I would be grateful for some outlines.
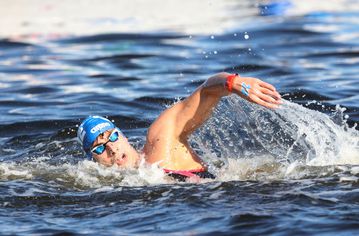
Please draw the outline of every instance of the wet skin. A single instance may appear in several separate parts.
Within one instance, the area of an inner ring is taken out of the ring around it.
[[[189,136],[207,120],[222,97],[229,95],[230,93],[226,87],[227,78],[230,74],[222,72],[209,78],[205,83],[200,86],[188,97],[184,100],[175,104],[171,107],[162,112],[149,128],[147,134],[145,146],[142,152],[146,162],[150,164],[158,163],[160,167],[172,170],[196,170],[206,168],[203,162],[192,149],[188,143]],[[271,109],[277,109],[282,102],[280,95],[272,85],[255,78],[236,76],[233,81],[232,93],[237,95],[249,101]],[[140,159],[140,154],[130,145],[125,137],[120,134],[120,138],[115,142],[109,142],[107,143],[105,152],[99,155],[93,153],[93,158],[98,162],[106,166],[111,166],[115,164],[122,167],[136,167]],[[106,143],[112,130],[108,130],[97,138],[92,147],[94,147],[99,144]],[[241,93],[243,89],[242,84],[246,85],[246,94]]]
[[[117,141],[113,142],[107,142],[111,133],[115,129],[111,129],[99,135],[93,144],[92,149],[98,145],[106,143],[105,150],[102,154],[98,155],[99,154],[92,153],[94,160],[101,164],[105,166],[111,166],[115,164],[122,167],[128,168],[137,166],[139,159],[139,155],[135,149],[129,144],[127,138],[120,133],[119,132],[119,137]]]

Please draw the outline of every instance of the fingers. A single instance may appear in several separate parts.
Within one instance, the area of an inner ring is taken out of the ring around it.
[[[253,99],[251,100],[258,104],[271,109],[275,109],[278,108],[278,105],[271,103],[265,101],[256,96],[254,96],[250,99]]]
[[[260,86],[261,86],[268,89],[272,91],[276,91],[275,87],[272,85],[263,81],[261,81],[259,82]]]
[[[270,84],[255,78],[245,77],[240,77],[242,82],[241,84],[237,84],[238,86],[236,93],[242,97],[250,101],[271,109],[275,109],[279,107],[278,105],[282,104],[281,97],[279,93],[276,90],[274,86]],[[243,90],[247,91],[247,93],[244,93]]]
[[[282,104],[281,98],[280,94],[276,91],[268,90],[270,89],[265,88],[261,87],[263,88],[260,88],[260,92],[271,97],[275,99],[275,103],[280,104]]]
[[[259,79],[256,79],[258,85],[265,91],[269,91],[273,92],[275,96],[273,97],[280,98],[281,98],[280,94],[276,91],[276,88],[272,85]],[[268,92],[267,94],[272,94]]]
[[[268,103],[276,105],[278,105],[282,103],[278,100],[277,100],[270,96],[262,93],[258,91],[256,94],[258,98],[259,98],[263,101],[267,103]]]

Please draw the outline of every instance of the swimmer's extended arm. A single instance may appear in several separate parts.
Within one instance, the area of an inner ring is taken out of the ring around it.
[[[172,114],[176,114],[175,127],[175,135],[182,138],[185,138],[200,126],[206,121],[221,98],[230,94],[228,91],[228,83],[227,79],[230,74],[226,73],[219,73],[219,74],[212,76],[193,93],[184,100],[176,104],[170,109]],[[278,107],[278,105],[282,103],[280,95],[272,85],[255,78],[235,76],[231,85],[232,87],[232,92],[251,102],[273,109]]]
[[[211,77],[188,97],[184,100],[165,110],[154,122],[148,130],[146,143],[144,147],[144,151],[147,163],[159,163],[164,168],[176,170],[192,170],[204,166],[199,159],[188,143],[188,136],[206,121],[219,101],[224,96],[229,95],[228,88],[227,77],[231,74],[225,73],[220,73]],[[252,102],[271,108],[276,108],[280,101],[280,96],[272,85],[266,83],[254,78],[243,77],[235,76],[231,84],[232,92]]]

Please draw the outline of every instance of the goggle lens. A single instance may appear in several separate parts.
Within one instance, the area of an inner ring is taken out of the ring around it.
[[[92,152],[97,153],[95,154],[99,155],[103,153],[105,149],[105,145],[102,144],[98,146],[93,149]]]
[[[103,153],[105,151],[106,145],[109,142],[116,142],[119,138],[119,132],[118,130],[114,130],[110,135],[108,141],[105,143],[99,145],[93,148],[91,151],[96,154],[99,155]]]
[[[114,131],[116,132],[112,132],[109,138],[109,141],[114,142],[118,140],[119,136],[119,135],[118,131]]]

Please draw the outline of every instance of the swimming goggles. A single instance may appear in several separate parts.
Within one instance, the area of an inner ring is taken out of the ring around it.
[[[116,129],[114,129],[110,135],[108,141],[102,144],[98,145],[91,149],[91,152],[95,154],[100,155],[105,151],[107,143],[110,142],[116,142],[119,138],[119,131]]]

